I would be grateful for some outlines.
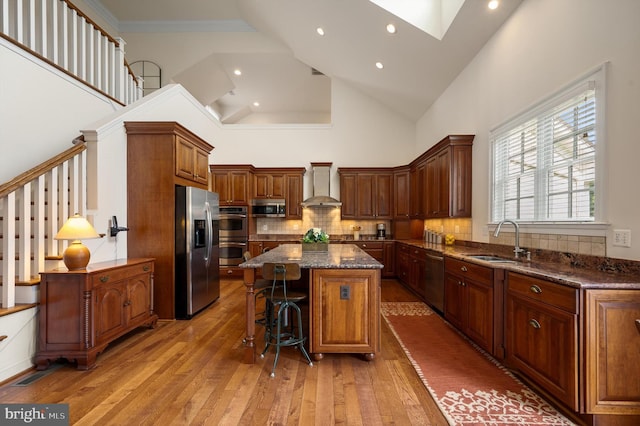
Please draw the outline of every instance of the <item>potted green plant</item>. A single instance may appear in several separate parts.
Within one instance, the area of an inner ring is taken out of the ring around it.
[[[328,251],[329,235],[320,228],[310,228],[304,235],[302,239],[302,251]]]

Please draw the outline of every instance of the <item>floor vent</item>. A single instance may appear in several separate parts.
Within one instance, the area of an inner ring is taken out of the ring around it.
[[[50,374],[64,365],[60,363],[57,363],[52,365],[46,370],[36,372],[11,385],[12,386],[27,386],[33,383],[49,374]]]

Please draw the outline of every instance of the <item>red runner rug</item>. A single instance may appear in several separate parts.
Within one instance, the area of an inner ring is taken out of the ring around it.
[[[487,353],[468,340],[422,302],[382,302],[383,315],[428,390],[451,425],[493,425],[497,426],[512,425],[575,425],[521,382]]]

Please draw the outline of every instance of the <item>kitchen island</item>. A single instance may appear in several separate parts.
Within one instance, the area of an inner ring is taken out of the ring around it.
[[[379,350],[380,318],[380,278],[383,265],[357,246],[352,244],[328,244],[328,251],[302,251],[302,244],[283,244],[276,248],[251,259],[239,265],[244,271],[244,280],[246,288],[246,330],[244,362],[254,364],[256,355],[255,336],[255,304],[254,287],[257,269],[261,268],[264,263],[298,263],[303,270],[308,270],[309,314],[309,324],[306,330],[309,352],[317,360],[321,360],[324,353],[357,353],[362,354],[371,361]]]

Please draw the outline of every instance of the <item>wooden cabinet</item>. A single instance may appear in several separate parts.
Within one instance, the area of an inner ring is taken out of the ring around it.
[[[427,251],[423,249],[405,244],[396,243],[396,274],[399,280],[409,289],[415,293],[420,297],[424,299],[426,286],[426,267]]]
[[[210,190],[219,193],[220,205],[248,205],[250,200],[251,194],[250,190],[251,186],[250,178],[252,166],[248,165],[210,165],[211,179]]]
[[[469,135],[449,135],[430,150],[426,162],[426,188],[425,197],[426,201],[425,212],[426,218],[461,217],[471,217],[471,185],[472,163],[472,142],[475,136]]]
[[[397,220],[405,220],[410,218],[411,211],[410,204],[411,199],[410,194],[411,187],[410,182],[410,170],[408,166],[400,167],[394,170],[393,177],[394,182],[393,187],[394,200],[393,203],[393,217]]]
[[[393,219],[393,187],[394,183],[392,170],[385,168],[376,169],[366,168],[342,168],[338,169],[340,176],[340,191],[342,203],[341,218],[346,219]]]
[[[395,262],[394,255],[394,243],[388,241],[368,240],[353,241],[349,240],[344,242],[347,243],[356,245],[379,262],[384,265],[381,274],[384,277],[391,277],[395,276],[394,267]]]
[[[77,368],[85,370],[94,366],[97,355],[103,351],[111,341],[140,326],[154,326],[158,317],[154,312],[152,299],[153,289],[154,265],[153,259],[125,259],[89,265],[84,271],[68,271],[66,267],[41,273],[38,345],[35,362],[39,370],[46,369],[52,361],[62,358],[77,362]]]
[[[202,185],[208,185],[209,163],[209,151],[198,146],[191,141],[180,136],[176,136],[176,151],[175,172],[176,176],[190,180]]]
[[[420,157],[411,164],[410,173],[410,217],[414,219],[425,219],[425,214],[426,203],[425,199],[426,177],[426,159]]]
[[[303,201],[303,178],[305,171],[304,167],[297,172],[288,172],[286,176],[286,194],[285,198],[286,202],[286,210],[285,219],[302,219],[302,208],[301,204]]]
[[[286,185],[287,185],[285,173],[271,172],[254,172],[253,177],[253,198],[264,199],[273,199],[271,198],[286,199],[287,191]]]
[[[506,310],[506,360],[508,365],[519,370],[573,410],[579,411],[578,398],[578,297],[576,289],[516,273],[509,271],[507,281]]]
[[[399,281],[403,283],[405,286],[409,286],[410,261],[409,258],[410,246],[402,243],[397,243],[395,250],[395,261],[396,275]]]
[[[379,352],[380,336],[380,269],[313,269],[310,290],[310,298],[312,305],[309,332],[309,352],[314,354],[317,360],[325,353],[362,353],[370,360]]]
[[[155,261],[156,278],[155,282],[154,299],[155,312],[163,319],[175,319],[175,312],[175,186],[180,185],[208,189],[208,185],[176,175],[177,165],[176,146],[186,147],[189,143],[200,150],[210,152],[213,147],[193,133],[176,122],[126,122],[127,140],[127,223],[129,229],[127,236],[127,252],[129,257],[153,257]]]
[[[286,208],[285,219],[302,219],[302,209],[301,204],[303,200],[303,178],[306,168],[289,168],[255,168],[253,171],[253,192],[252,197],[260,199],[284,199],[286,204]]]
[[[249,241],[249,250],[252,256],[255,257],[277,247],[283,243],[280,241]]]
[[[640,415],[640,290],[586,290],[586,302],[585,363],[587,372],[586,379],[586,403],[585,409],[586,413]]]
[[[494,328],[496,312],[503,312],[494,305],[494,296],[493,269],[456,259],[445,257],[445,293],[444,314],[445,318],[481,347],[490,353],[495,355],[494,340]]]

